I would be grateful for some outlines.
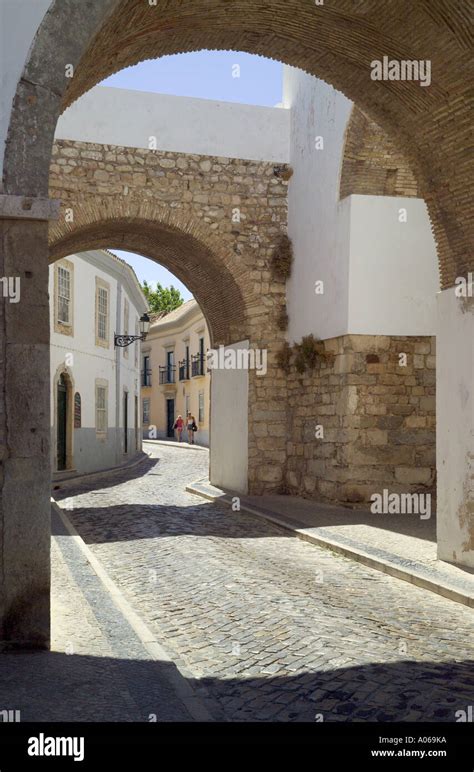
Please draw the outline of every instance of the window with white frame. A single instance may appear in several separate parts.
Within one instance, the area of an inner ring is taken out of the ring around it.
[[[70,306],[71,302],[71,275],[70,270],[62,266],[58,266],[57,271],[57,285],[58,289],[57,294],[57,321],[62,324],[69,325],[71,324],[71,310]]]
[[[97,337],[100,342],[108,342],[108,328],[109,306],[109,292],[107,288],[99,285],[97,288]]]
[[[70,260],[66,259],[62,259],[55,265],[54,274],[54,299],[53,310],[54,332],[63,335],[74,337],[74,263]]]

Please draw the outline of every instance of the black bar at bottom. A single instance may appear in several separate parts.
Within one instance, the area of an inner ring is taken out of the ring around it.
[[[210,747],[217,751],[229,749],[244,752],[248,763],[252,749],[260,747],[270,754],[287,748],[304,751],[305,765],[313,759],[312,768],[323,769],[321,762],[337,766],[344,764],[375,765],[381,768],[413,763],[421,770],[434,765],[459,772],[473,771],[473,723],[398,723],[245,723],[117,723],[113,724],[87,723],[26,723],[0,723],[0,771],[5,772],[28,769],[122,769],[133,763],[136,770],[147,767],[155,759],[153,767],[168,766],[164,758],[157,755],[163,747],[173,750],[173,766],[186,760],[188,753],[194,750],[191,760],[194,766],[200,759],[200,752],[207,748],[204,758],[208,758]],[[221,756],[222,761],[231,757]]]

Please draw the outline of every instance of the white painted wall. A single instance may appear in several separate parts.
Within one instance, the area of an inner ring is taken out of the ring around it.
[[[148,138],[152,133],[158,137],[159,149],[280,162],[288,161],[288,136],[289,116],[286,110],[156,94],[151,95],[127,90],[96,87],[72,106],[59,121],[58,137],[125,145],[133,147],[148,147]],[[0,168],[3,168],[4,149],[14,94],[35,34],[52,0],[0,0]],[[101,138],[104,132],[114,132],[106,139]]]
[[[438,490],[437,513],[438,556],[441,559],[474,568],[473,530],[474,476],[474,297],[468,300],[457,298],[452,288],[437,294],[438,323],[437,328],[437,381],[436,392],[437,436],[437,484]]]
[[[59,367],[64,365],[67,354],[73,354],[73,364],[67,368],[73,382],[74,391],[81,394],[81,429],[74,429],[73,468],[82,473],[95,471],[122,463],[136,454],[134,397],[140,395],[140,357],[139,342],[128,347],[128,358],[124,356],[125,349],[115,349],[113,337],[115,331],[124,332],[123,325],[124,298],[129,300],[129,333],[134,335],[136,322],[146,308],[144,298],[140,304],[135,291],[130,288],[126,270],[112,258],[105,256],[105,265],[110,262],[111,270],[104,269],[104,254],[100,251],[90,251],[66,258],[74,265],[73,294],[73,336],[64,335],[54,331],[54,264],[50,266],[49,284],[51,336],[50,357],[51,387],[52,469],[56,470],[56,406],[55,379]],[[110,286],[109,339],[109,348],[95,346],[95,277],[103,278]],[[96,438],[95,389],[96,378],[108,381],[108,421],[109,433],[106,440]],[[125,388],[129,393],[129,447],[127,457],[123,452],[123,392]],[[141,406],[138,402],[138,419],[141,424]]]
[[[322,339],[346,334],[413,335],[434,335],[436,326],[436,294],[439,284],[436,250],[425,203],[420,199],[395,197],[352,195],[339,202],[339,188],[346,129],[353,103],[331,87],[293,68],[284,68],[284,104],[291,108],[290,162],[294,172],[289,184],[288,214],[289,224],[288,231],[294,245],[294,268],[287,286],[289,318],[289,340],[294,341],[311,332]],[[324,295],[316,295],[314,289],[316,280],[324,281]],[[402,206],[407,209],[407,223],[399,223],[399,210]],[[315,150],[316,136],[322,136],[325,149]]]
[[[284,71],[284,104],[291,109],[290,162],[294,172],[289,184],[288,213],[288,232],[294,246],[294,262],[292,274],[287,287],[289,322],[289,340],[294,341],[311,332],[322,339],[344,334],[348,327],[349,222],[345,208],[338,219],[339,173],[345,128],[353,104],[333,88],[298,70],[286,67]],[[315,295],[314,288],[316,280],[324,281],[324,295]],[[322,135],[324,149],[315,149],[315,138]]]
[[[0,168],[3,168],[3,163],[5,144],[13,98],[33,39],[45,13],[52,0],[0,0]],[[0,190],[2,184],[0,174]]]
[[[97,86],[83,96],[68,109],[58,121],[56,132],[56,138],[150,149],[150,137],[156,137],[156,149],[161,150],[283,163],[289,160],[289,111],[282,108],[273,108],[176,96]]]
[[[351,195],[341,203],[340,213],[345,206],[350,208],[349,304],[348,315],[348,331],[353,334],[415,335],[434,335],[436,331],[436,294],[439,289],[438,265],[435,245],[425,202],[421,199],[411,198]],[[406,209],[407,222],[399,222],[400,209]]]
[[[244,369],[237,370],[213,369],[211,373],[210,461],[210,480],[213,485],[243,494],[248,493],[248,370]],[[236,343],[226,348],[237,350],[248,350],[249,340]]]

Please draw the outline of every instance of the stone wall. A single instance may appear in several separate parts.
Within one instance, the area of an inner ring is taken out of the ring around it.
[[[268,267],[272,252],[281,233],[286,231],[287,215],[287,182],[277,175],[273,163],[60,140],[55,142],[50,172],[50,196],[61,199],[61,217],[50,229],[51,258],[55,259],[81,250],[108,246],[136,251],[162,263],[185,283],[196,298],[206,316],[213,345],[245,339],[255,331],[271,341],[274,337],[274,316],[284,302],[285,282],[274,280]]]
[[[286,306],[285,281],[275,277],[271,267],[271,257],[281,234],[286,232],[287,208],[287,183],[271,163],[60,140],[55,142],[50,172],[50,196],[61,199],[61,218],[50,227],[51,260],[87,249],[103,247],[128,249],[146,256],[164,265],[186,284],[197,300],[208,322],[212,347],[248,340],[250,347],[269,351],[268,373],[263,379],[249,372],[249,480],[251,493],[271,492],[284,479],[285,449],[286,389],[285,380],[274,363],[275,353],[285,340],[285,333],[277,323]],[[263,441],[254,431],[257,419],[275,423],[277,408],[279,412],[278,424],[269,431],[278,434],[278,439]]]
[[[249,374],[249,426],[253,427],[249,435],[249,489],[257,495],[267,492],[278,492],[284,482],[287,451],[288,384],[286,375],[276,364],[276,350],[273,346],[268,353],[267,375],[259,377],[253,370]]]
[[[405,156],[399,150],[391,139],[378,125],[354,105],[347,127],[340,185],[340,199],[352,194],[415,197],[420,195],[418,185]]]
[[[395,337],[347,335],[326,341],[325,348],[331,357],[311,372],[298,375],[293,366],[288,376],[287,461],[285,485],[288,491],[306,496],[356,504],[370,500],[371,495],[386,488],[391,492],[435,491],[435,339],[427,337]],[[404,359],[406,353],[406,367],[401,364]]]
[[[395,491],[433,490],[435,472],[435,379],[434,342],[428,338],[348,335],[326,341],[326,349],[335,358],[332,364],[300,377],[293,369],[287,376],[276,363],[276,355],[286,335],[278,326],[278,316],[285,307],[285,282],[274,278],[269,261],[276,242],[287,223],[287,183],[276,175],[271,163],[110,146],[61,140],[55,142],[50,177],[50,195],[61,198],[62,213],[70,207],[75,215],[71,223],[63,216],[51,227],[52,257],[87,248],[120,245],[158,260],[179,276],[194,293],[209,322],[212,345],[248,339],[251,347],[268,350],[268,371],[264,378],[249,372],[249,486],[252,493],[270,493],[286,487],[304,495],[354,503],[367,501],[377,486]],[[323,426],[324,438],[314,438],[316,424]],[[407,366],[399,366],[399,353],[407,354]],[[179,241],[186,232],[194,237],[195,242]],[[241,222],[234,222],[236,209]]]

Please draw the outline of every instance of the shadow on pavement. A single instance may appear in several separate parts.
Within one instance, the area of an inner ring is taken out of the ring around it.
[[[474,675],[471,661],[435,663],[422,663],[405,660],[387,664],[368,664],[364,666],[311,672],[295,675],[279,675],[244,678],[235,677],[220,679],[211,677],[189,681],[199,698],[208,697],[208,709],[218,702],[229,720],[278,721],[315,721],[316,714],[322,714],[325,721],[375,721],[384,722],[412,720],[442,722],[456,722],[455,712],[474,703]],[[151,713],[159,720],[192,720],[170,684],[177,674],[175,666],[167,662],[70,655],[54,652],[9,652],[0,655],[1,709],[21,710],[21,721],[149,721]]]
[[[79,507],[64,511],[86,544],[115,542],[164,537],[189,535],[196,536],[210,536],[242,539],[243,535],[242,528],[244,524],[249,525],[244,538],[286,537],[295,538],[290,532],[247,514],[233,511],[226,507],[219,507],[207,501],[194,506],[156,505],[133,504],[111,505],[104,507]],[[53,524],[53,535],[57,534]]]

